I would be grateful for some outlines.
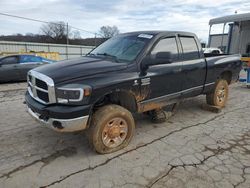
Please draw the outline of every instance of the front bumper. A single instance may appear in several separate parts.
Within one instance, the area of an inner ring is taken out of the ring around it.
[[[87,124],[89,117],[90,116],[85,116],[77,118],[71,119],[56,119],[52,118],[46,119],[42,119],[40,114],[36,113],[29,108],[28,107],[28,111],[31,116],[40,123],[41,123],[50,128],[56,131],[61,132],[73,132],[83,130],[87,128]]]
[[[89,115],[88,116],[90,107],[88,106],[62,106],[60,105],[46,106],[36,101],[27,93],[26,94],[25,99],[26,101],[28,112],[34,119],[47,127],[59,132],[73,132],[82,130],[86,129],[88,125]]]

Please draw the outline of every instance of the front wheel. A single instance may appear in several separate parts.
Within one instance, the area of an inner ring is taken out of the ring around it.
[[[206,95],[207,104],[214,106],[220,107],[224,107],[225,106],[228,99],[229,88],[228,87],[228,82],[226,80],[222,79],[221,79],[217,81],[215,87],[212,92]]]
[[[126,109],[120,106],[116,105],[108,105],[102,107],[95,112],[93,116],[89,131],[89,139],[90,143],[95,149],[99,153],[111,153],[119,150],[127,146],[131,140],[134,134],[135,126],[134,120],[132,114]]]

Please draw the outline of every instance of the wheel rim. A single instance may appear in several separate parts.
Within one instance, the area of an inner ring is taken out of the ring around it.
[[[123,118],[117,117],[118,118],[114,118],[107,122],[102,132],[102,141],[104,145],[110,148],[113,148],[118,146],[122,144],[126,138],[128,133],[128,127],[127,123]]]
[[[217,98],[217,102],[221,104],[225,102],[226,98],[226,94],[227,94],[225,86],[221,85],[223,86],[221,86],[218,88],[216,98]]]

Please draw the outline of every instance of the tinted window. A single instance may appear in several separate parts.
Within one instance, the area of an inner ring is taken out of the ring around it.
[[[5,65],[8,64],[17,64],[18,62],[18,58],[15,56],[11,57],[7,57],[2,59],[1,62],[2,66],[4,63]]]
[[[194,38],[192,37],[180,37],[181,42],[183,50],[184,59],[187,60],[193,59],[197,59],[199,58],[199,54],[196,42]]]
[[[171,52],[173,56],[173,58],[175,61],[178,57],[178,50],[176,41],[175,37],[170,37],[172,38],[165,38],[160,40],[156,45],[151,52],[152,56],[153,55],[159,52]]]
[[[41,57],[35,56],[24,55],[22,56],[21,57],[21,63],[36,62],[41,62]]]

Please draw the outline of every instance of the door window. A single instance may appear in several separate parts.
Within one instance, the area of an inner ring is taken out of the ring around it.
[[[199,53],[199,52],[195,39],[192,37],[180,37],[180,39],[182,46],[183,52],[183,56],[184,60],[189,60],[196,59],[200,58]]]
[[[11,64],[17,64],[18,62],[18,57],[14,56],[10,57],[7,57],[2,59],[0,63],[0,64],[4,65]]]
[[[152,55],[154,55],[159,52],[171,52],[173,57],[173,60],[177,60],[178,58],[178,51],[176,39],[175,37],[170,37],[172,38],[165,38],[160,40],[155,46],[151,52]]]

